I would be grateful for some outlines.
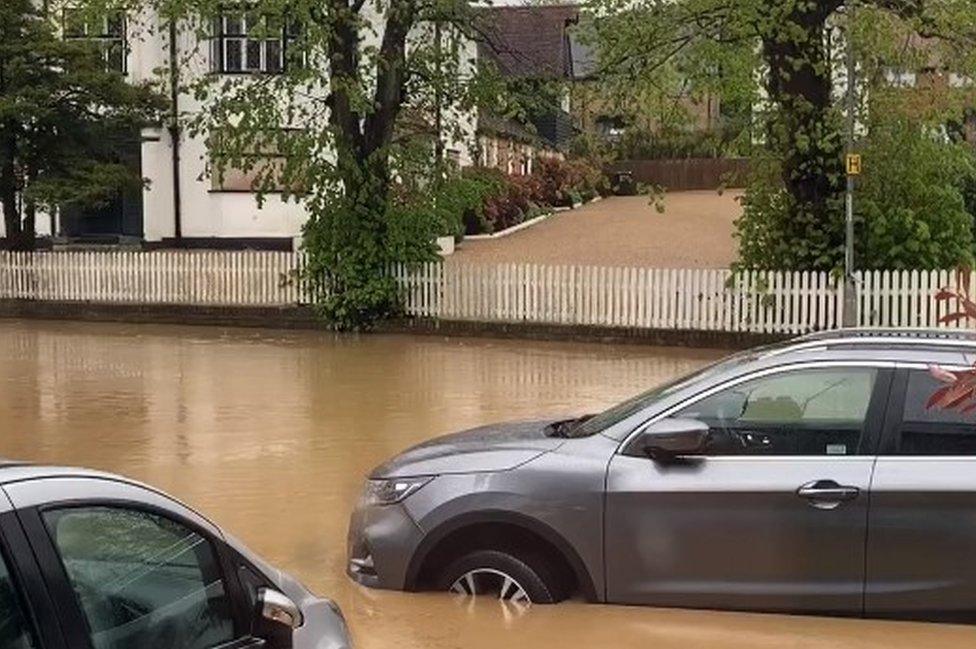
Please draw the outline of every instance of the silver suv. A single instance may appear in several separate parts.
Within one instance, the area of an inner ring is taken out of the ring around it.
[[[515,602],[552,603],[576,593],[590,601],[661,606],[965,620],[976,614],[976,426],[971,415],[925,407],[938,385],[927,370],[933,364],[952,369],[972,366],[976,336],[960,331],[846,330],[813,335],[736,355],[593,416],[562,420],[494,425],[433,440],[406,451],[373,471],[350,523],[348,573],[361,584],[388,589],[444,589],[463,595],[488,595]]]
[[[121,649],[153,647],[159,649],[206,649],[217,646],[238,649],[347,649],[350,644],[344,619],[334,602],[314,596],[296,580],[267,564],[201,515],[152,488],[117,476],[81,469],[36,466],[0,461],[0,647],[7,649]]]

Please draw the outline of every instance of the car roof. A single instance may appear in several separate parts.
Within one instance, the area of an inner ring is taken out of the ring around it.
[[[51,465],[41,465],[12,459],[0,458],[0,485],[23,481],[53,477],[82,477],[106,479],[132,484],[140,484],[135,481],[113,474],[85,468]]]
[[[805,361],[873,361],[957,365],[972,365],[976,355],[976,332],[965,330],[941,329],[912,329],[859,328],[836,330],[814,333],[746,352],[753,367],[773,366]]]
[[[0,487],[17,483],[50,478],[82,478],[109,481],[138,488],[155,494],[172,503],[181,507],[195,515],[212,527],[218,534],[223,534],[219,526],[207,517],[191,506],[167,493],[151,485],[119,475],[87,468],[52,465],[42,465],[8,459],[0,458]]]

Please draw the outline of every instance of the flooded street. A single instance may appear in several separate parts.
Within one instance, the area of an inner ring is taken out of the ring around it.
[[[405,594],[365,590],[344,577],[345,535],[349,512],[368,470],[399,450],[429,437],[493,421],[594,411],[717,357],[721,352],[533,342],[398,336],[340,337],[325,333],[186,327],[0,320],[0,456],[43,462],[84,465],[119,472],[159,486],[199,509],[269,559],[342,605],[360,648],[532,647],[779,648],[974,647],[976,628],[950,626],[660,610],[569,603],[553,607],[535,607],[521,617],[491,601],[468,606],[442,594]]]

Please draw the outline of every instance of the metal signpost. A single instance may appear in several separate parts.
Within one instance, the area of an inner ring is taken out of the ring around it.
[[[854,278],[854,200],[855,178],[862,173],[861,155],[855,152],[856,104],[856,61],[849,29],[847,47],[847,118],[848,122],[847,137],[847,151],[845,163],[847,184],[846,193],[845,247],[844,268],[844,299],[843,327],[855,327],[857,323],[856,307],[857,303],[856,291],[857,287]]]

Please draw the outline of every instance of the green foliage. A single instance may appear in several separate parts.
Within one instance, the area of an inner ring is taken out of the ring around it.
[[[397,201],[399,208],[416,214],[413,220],[425,222],[434,236],[452,236],[459,239],[467,231],[485,231],[487,224],[485,217],[485,205],[491,197],[501,194],[506,186],[504,175],[500,171],[475,167],[468,167],[460,170],[454,169],[446,170],[443,178],[432,182],[423,182],[410,192],[401,194]]]
[[[742,140],[743,132],[724,128],[716,131],[703,131],[684,129],[647,130],[639,128],[629,128],[611,145],[612,159],[619,160],[680,159],[687,158],[715,158],[748,154],[752,147]]]
[[[592,0],[587,4],[589,11],[576,29],[577,37],[596,52],[596,68],[592,77],[573,89],[575,105],[592,114],[613,119],[620,136],[607,139],[608,152],[613,159],[680,157],[711,157],[738,153],[749,145],[753,109],[760,99],[757,70],[760,60],[756,43],[740,36],[740,27],[724,15],[735,16],[731,3],[693,0],[680,2]],[[717,97],[721,99],[720,127],[714,133],[698,134],[703,102]],[[714,23],[723,20],[727,35],[712,33]],[[699,34],[692,30],[696,22],[702,28]],[[698,10],[709,18],[699,19]]]
[[[880,123],[874,123],[864,151],[864,162],[868,171],[856,194],[860,239],[857,254],[859,268],[896,269],[942,269],[973,264],[973,216],[967,209],[964,190],[976,181],[976,160],[969,146],[946,142],[940,135],[906,119],[887,119]]]
[[[469,232],[487,231],[488,226],[485,216],[485,205],[489,199],[501,193],[504,189],[504,179],[500,173],[494,174],[478,168],[468,168],[454,175],[441,185],[435,199],[435,212],[440,220],[446,225],[445,234],[452,234],[458,238]]]
[[[507,175],[495,169],[473,168],[464,170],[463,177],[469,181],[476,183],[477,190],[470,192],[469,197],[481,196],[482,204],[479,209],[470,211],[464,221],[466,234],[490,233],[511,227],[537,215],[548,211],[553,207],[569,207],[610,192],[609,184],[601,169],[589,162],[581,159],[569,160],[539,158],[535,160],[533,173],[525,175]]]
[[[104,203],[125,186],[141,186],[142,178],[125,164],[119,153],[126,143],[137,141],[140,128],[157,119],[164,106],[163,98],[148,84],[129,84],[119,73],[107,70],[95,43],[62,40],[55,30],[53,15],[29,0],[4,0],[0,5],[0,202],[3,206],[8,246],[28,249],[34,246],[34,220],[37,209],[53,210],[66,205],[92,206]]]
[[[709,72],[717,79],[711,87],[742,116],[749,107],[755,108],[755,123],[747,131],[763,146],[754,166],[758,168],[744,199],[744,214],[738,222],[740,265],[767,268],[835,270],[842,264],[844,235],[843,196],[844,108],[837,99],[835,71],[843,69],[848,48],[852,48],[863,79],[861,113],[870,105],[872,115],[891,106],[877,103],[891,93],[904,103],[907,94],[884,92],[885,72],[924,69],[937,58],[940,72],[970,75],[974,68],[976,16],[970,0],[917,0],[910,2],[832,0],[828,2],[747,0],[685,0],[676,3],[659,0],[591,0],[600,65],[636,86],[656,80],[664,87],[675,74],[692,85],[707,84]],[[922,123],[959,119],[966,92],[917,92],[913,116]],[[958,213],[954,196],[934,193],[928,197],[946,211],[944,227],[954,233]],[[883,228],[885,235],[916,233],[917,217],[891,217],[904,225]],[[849,36],[846,41],[832,37],[839,31]]]
[[[779,163],[768,157],[755,157],[753,161],[753,168],[747,189],[742,199],[743,213],[736,222],[736,234],[739,244],[739,259],[735,266],[748,269],[767,269],[772,270],[814,268],[833,269],[843,257],[843,214],[838,205],[834,212],[837,216],[836,220],[826,224],[808,217],[798,221],[798,211],[794,209],[793,198],[781,183]],[[799,227],[806,227],[805,237],[795,235]]]
[[[974,240],[970,193],[976,184],[976,159],[969,145],[948,141],[940,131],[917,123],[913,120],[889,114],[871,121],[869,132],[862,142],[865,173],[858,178],[855,196],[856,267],[868,269],[939,269],[972,263]],[[791,209],[791,196],[782,186],[775,161],[757,159],[751,183],[743,199],[744,211],[737,223],[740,264],[744,268],[772,269],[817,268],[834,271],[843,265],[844,210],[838,197],[830,223],[806,222],[807,236],[797,237],[796,211]]]
[[[272,192],[302,205],[310,216],[304,227],[303,248],[309,260],[303,280],[320,288],[317,308],[330,325],[344,329],[363,329],[399,311],[399,300],[387,270],[393,262],[411,263],[433,258],[433,236],[459,232],[462,215],[470,212],[482,188],[453,177],[446,152],[471,142],[477,108],[487,105],[518,113],[502,78],[475,59],[475,10],[467,0],[332,0],[254,0],[243,4],[217,0],[79,0],[89,10],[122,5],[134,16],[159,16],[161,24],[140,25],[143,34],[175,26],[180,43],[197,42],[200,50],[179,56],[177,87],[191,94],[199,110],[179,116],[181,126],[206,139],[208,173],[218,179],[226,170],[249,172],[260,203]],[[227,11],[247,12],[250,38],[279,38],[286,22],[297,35],[280,74],[200,74],[199,61],[207,55],[214,18]],[[526,88],[523,95],[542,90]]]

